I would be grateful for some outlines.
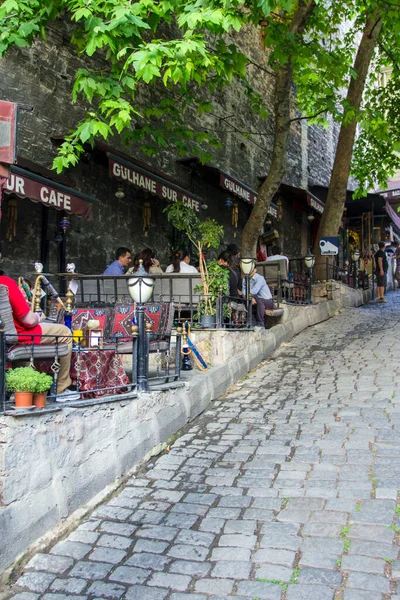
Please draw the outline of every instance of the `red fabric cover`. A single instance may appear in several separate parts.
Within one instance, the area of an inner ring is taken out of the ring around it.
[[[121,360],[114,350],[84,350],[80,352],[73,352],[72,356],[70,376],[74,385],[79,384],[79,392],[87,392],[81,395],[83,400],[93,397],[99,397],[104,395],[124,393],[128,389],[125,387],[131,383],[125,373]],[[99,389],[97,388],[112,388],[110,389]]]
[[[160,336],[170,334],[172,325],[173,309],[171,304],[167,303],[149,303],[145,305],[145,322],[152,325],[151,332]],[[132,319],[135,314],[135,309],[133,305],[121,304],[116,304],[109,331],[111,339],[129,337],[131,336]]]
[[[12,310],[15,327],[18,334],[18,342],[22,344],[28,344],[32,343],[32,339],[30,336],[34,335],[34,343],[39,345],[42,332],[41,326],[39,324],[29,329],[19,320],[26,316],[30,311],[30,307],[14,280],[6,276],[0,276],[0,283],[8,288],[9,294],[9,299]],[[26,337],[21,334],[29,334]]]

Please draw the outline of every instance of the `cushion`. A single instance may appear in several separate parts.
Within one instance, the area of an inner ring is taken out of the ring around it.
[[[16,329],[14,324],[12,310],[9,299],[8,287],[4,285],[0,285],[0,314],[4,324],[4,331],[6,335],[6,344],[13,344],[18,341],[18,337]]]
[[[149,345],[149,352],[152,353],[159,351],[164,352],[168,351],[169,347],[169,340],[150,340]],[[132,342],[122,342],[118,344],[118,354],[132,354]],[[106,349],[115,349],[115,344],[105,344],[104,347]]]
[[[104,308],[75,308],[72,312],[72,330],[84,330],[89,320],[98,320],[100,323],[99,327],[104,333],[104,338],[107,339],[109,338],[108,324],[113,321],[111,316],[114,308],[106,307]]]
[[[174,307],[172,303],[149,303],[145,305],[145,322],[152,325],[151,332],[161,336],[170,335],[172,328],[173,317],[174,311]],[[135,307],[131,304],[116,304],[110,328],[110,339],[131,337],[132,319],[135,315]]]
[[[53,344],[44,344],[38,345],[16,345],[10,348],[7,353],[7,359],[11,361],[22,360],[29,360],[32,356],[33,351],[33,358],[38,359],[54,358],[56,354],[56,346]],[[58,356],[68,356],[68,344],[58,344]]]

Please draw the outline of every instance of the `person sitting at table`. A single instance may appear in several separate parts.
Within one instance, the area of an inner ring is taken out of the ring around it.
[[[229,270],[229,277],[228,281],[229,291],[229,296],[232,298],[237,298],[241,292],[239,289],[240,272],[236,269],[231,266],[230,261],[231,256],[228,251],[225,250],[219,254],[218,258],[218,262],[220,266],[228,270]]]
[[[272,310],[274,307],[272,295],[269,287],[264,277],[257,273],[257,269],[255,267],[250,276],[250,293],[252,296],[252,305],[256,307],[256,321],[255,326],[264,328],[264,319],[266,310]],[[244,299],[246,296],[246,279],[243,277],[242,290]]]
[[[131,261],[131,251],[126,247],[118,247],[115,254],[115,259],[112,263],[108,265],[103,274],[106,275],[124,275]]]
[[[68,344],[69,354],[58,358],[60,368],[58,376],[56,402],[66,402],[80,399],[80,395],[72,390],[68,389],[71,384],[70,373],[72,346],[72,338],[70,329],[64,325],[41,322],[42,318],[39,314],[31,311],[27,302],[15,281],[9,277],[2,275],[0,278],[0,284],[7,287],[15,328],[18,334],[18,344],[31,344],[33,339],[33,344],[56,344],[56,338],[46,336],[58,336],[58,343],[63,344]]]
[[[272,248],[272,254],[266,258],[266,262],[270,262],[277,259],[286,259],[287,265],[288,268],[289,266],[289,258],[282,254],[281,248],[279,246],[275,245]]]
[[[168,265],[166,269],[166,273],[178,273],[185,274],[183,273],[191,274],[198,274],[197,270],[194,266],[190,265],[190,256],[187,250],[180,249],[176,252],[172,258],[172,264]]]
[[[139,261],[142,260],[144,269],[150,274],[154,275],[163,274],[159,261],[155,258],[155,254],[151,248],[146,248],[139,253],[140,254],[135,255],[133,262],[133,266],[127,270],[127,274],[130,274],[136,272],[139,266]]]

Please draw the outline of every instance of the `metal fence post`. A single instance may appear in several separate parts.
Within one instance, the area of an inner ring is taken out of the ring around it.
[[[178,327],[176,330],[176,338],[175,369],[174,380],[176,381],[180,379],[181,361],[180,356],[181,358],[181,351],[182,331],[183,331],[182,327]]]
[[[329,278],[329,259],[330,258],[326,257],[326,279],[328,282]]]

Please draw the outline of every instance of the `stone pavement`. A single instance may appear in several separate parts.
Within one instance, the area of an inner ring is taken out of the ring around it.
[[[400,346],[400,293],[391,293],[389,303],[344,310],[342,314],[301,333],[220,398],[175,442],[170,452],[144,465],[122,490],[46,553],[35,555],[11,590],[13,600],[115,599],[148,600],[400,600],[400,561],[398,557],[400,466],[400,391],[398,385]]]

